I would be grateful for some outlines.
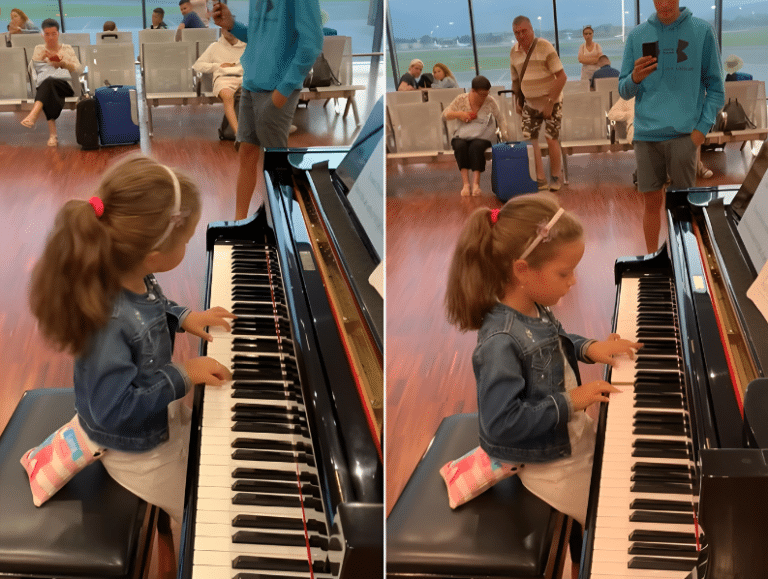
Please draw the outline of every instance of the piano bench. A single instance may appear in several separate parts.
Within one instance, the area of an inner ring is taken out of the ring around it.
[[[460,457],[478,444],[478,414],[458,414],[443,419],[428,449],[409,480],[387,519],[387,576],[415,578],[503,577],[508,579],[527,578],[561,578],[570,528],[570,520],[528,491],[516,476],[504,479],[479,496],[454,510],[450,509],[445,483],[438,471],[446,462]]]
[[[92,464],[76,475],[66,486],[40,507],[34,506],[27,473],[19,461],[24,452],[42,442],[46,437],[71,419],[74,414],[74,390],[42,388],[25,392],[0,437],[0,575],[69,578],[84,577],[117,578],[139,577],[148,558],[150,541],[156,510],[112,480],[100,462]]]

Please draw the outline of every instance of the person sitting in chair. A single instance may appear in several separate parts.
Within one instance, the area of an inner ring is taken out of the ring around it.
[[[241,87],[243,78],[243,68],[240,63],[240,59],[246,48],[246,43],[239,40],[229,31],[222,27],[220,39],[208,47],[192,66],[197,73],[213,73],[213,91],[224,103],[225,116],[237,135],[238,123],[234,103],[234,96],[237,89]]]

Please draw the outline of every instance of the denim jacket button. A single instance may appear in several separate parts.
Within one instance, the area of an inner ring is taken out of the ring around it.
[[[155,295],[151,292],[147,294],[147,301],[153,301],[157,299]]]

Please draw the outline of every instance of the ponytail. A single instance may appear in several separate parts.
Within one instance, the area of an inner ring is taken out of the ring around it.
[[[73,200],[66,203],[57,216],[43,253],[32,272],[30,292],[30,305],[32,313],[38,320],[41,332],[57,349],[67,350],[76,355],[85,349],[88,337],[107,323],[111,310],[111,305],[120,290],[120,277],[111,259],[113,249],[110,235],[100,223],[92,206],[86,201]]]

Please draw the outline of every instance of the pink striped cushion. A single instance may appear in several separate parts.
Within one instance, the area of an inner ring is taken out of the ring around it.
[[[439,471],[447,486],[450,507],[454,509],[459,506],[478,496],[496,483],[517,473],[518,465],[493,460],[478,446],[460,458],[446,463]]]
[[[78,472],[101,457],[104,450],[93,444],[83,431],[76,415],[71,421],[52,434],[38,446],[27,451],[20,460],[29,477],[34,504],[39,507],[57,492]]]

